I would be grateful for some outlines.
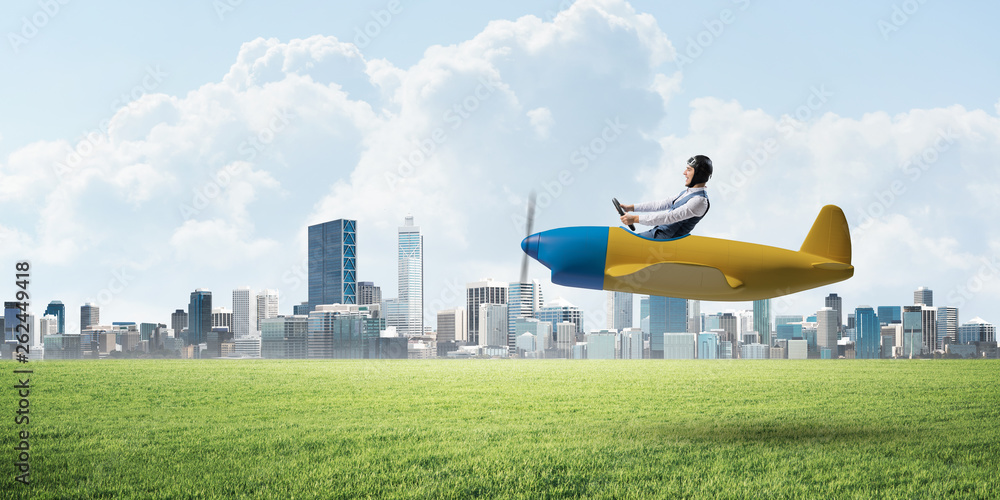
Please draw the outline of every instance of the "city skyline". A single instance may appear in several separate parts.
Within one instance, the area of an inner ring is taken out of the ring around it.
[[[295,15],[288,7],[245,4],[224,15],[190,6],[150,6],[159,21],[148,33],[171,34],[191,26],[204,27],[189,39],[129,36],[136,9],[117,9],[111,17],[89,6],[66,7],[24,44],[9,45],[0,56],[13,77],[0,83],[3,94],[20,97],[0,102],[0,262],[32,261],[36,317],[50,300],[98,304],[108,318],[144,317],[163,322],[196,287],[225,293],[239,286],[281,290],[284,308],[308,300],[308,226],[340,218],[356,220],[362,230],[358,278],[397,291],[396,227],[407,212],[419,220],[424,241],[424,322],[433,311],[460,305],[463,284],[487,277],[509,283],[516,280],[527,195],[538,192],[535,230],[576,225],[619,225],[609,198],[629,203],[669,197],[680,189],[683,160],[695,153],[712,156],[717,172],[708,185],[713,209],[696,231],[703,235],[798,249],[818,207],[831,202],[843,208],[853,229],[855,277],[841,284],[771,301],[773,314],[803,313],[832,291],[860,304],[905,304],[915,285],[937,289],[939,302],[994,322],[1000,320],[1000,230],[991,219],[1000,182],[999,96],[992,85],[1000,69],[978,62],[995,52],[996,37],[976,37],[999,7],[925,5],[897,25],[891,6],[857,2],[829,5],[731,3],[679,5],[648,1],[583,0],[550,3],[516,1],[499,5],[399,4],[395,13],[384,3],[305,3],[309,16]],[[604,294],[552,286],[545,270],[534,264],[527,275],[543,284],[546,297],[563,297],[587,312],[589,325],[603,323]],[[37,4],[0,6],[7,19],[33,19]],[[704,303],[704,310],[741,309],[747,304]],[[78,76],[68,87],[52,67]],[[805,42],[787,44],[793,33]]]
[[[458,349],[462,357],[471,355],[465,346],[478,347],[478,355],[587,359],[681,359],[697,357],[703,359],[833,359],[839,357],[866,359],[939,356],[938,352],[960,357],[995,357],[996,349],[995,326],[977,317],[958,326],[956,308],[933,305],[933,290],[921,286],[914,295],[915,305],[874,307],[859,304],[848,316],[848,324],[838,324],[842,314],[842,298],[832,293],[814,316],[775,316],[773,329],[769,312],[749,310],[721,313],[701,313],[692,327],[690,314],[698,314],[699,301],[643,296],[640,301],[650,317],[639,329],[627,324],[619,328],[585,328],[582,310],[559,298],[515,320],[514,336],[508,332],[508,304],[487,302],[492,299],[503,303],[504,283],[489,281],[468,284],[468,300],[478,304],[480,339],[472,343],[453,343],[462,317],[453,315],[456,310],[438,312],[439,318],[448,314],[444,344],[413,338],[407,347],[406,335],[386,335],[387,322],[379,306],[332,304],[319,306],[307,315],[282,315],[262,321],[262,331],[248,336],[233,335],[236,315],[224,307],[212,307],[212,292],[202,289],[192,292],[189,312],[174,311],[170,331],[161,323],[114,321],[109,325],[92,325],[83,335],[58,333],[58,316],[45,314],[31,333],[30,346],[44,341],[53,359],[97,358],[97,348],[104,357],[117,350],[128,356],[165,349],[189,357],[263,357],[358,358],[378,357],[431,359]],[[248,287],[233,289],[234,310],[250,295]],[[19,312],[17,303],[7,302],[4,313],[5,332],[9,317]],[[99,315],[99,308],[87,303],[81,307],[81,315]],[[195,318],[191,332],[179,326],[188,315]],[[775,342],[759,343],[773,330],[777,334]],[[54,300],[49,307],[65,310],[62,303]],[[647,336],[645,351],[635,343]],[[513,296],[509,305],[518,304],[524,299]],[[273,292],[265,289],[257,295],[266,298]]]
[[[526,305],[520,307],[519,310],[535,312],[544,307],[559,306],[579,309],[582,319],[599,317],[603,321],[586,330],[586,333],[599,331],[603,328],[612,329],[606,322],[610,320],[606,316],[609,307],[610,297],[617,295],[628,295],[634,298],[627,301],[632,304],[633,313],[626,315],[634,318],[630,325],[623,328],[641,328],[643,315],[642,302],[652,297],[655,304],[662,308],[669,308],[670,312],[661,318],[657,329],[666,329],[666,333],[683,329],[690,329],[688,325],[681,326],[680,313],[673,304],[684,304],[685,312],[692,308],[699,311],[704,303],[721,304],[717,302],[699,301],[638,294],[626,294],[619,292],[602,292],[606,298],[603,311],[589,311],[570,302],[561,296],[544,299],[544,289],[537,280],[529,284],[508,283],[488,278],[482,281],[465,283],[463,288],[467,293],[470,288],[491,289],[496,288],[497,292],[479,291],[480,297],[475,300],[469,295],[464,302],[457,301],[451,306],[436,311],[424,311],[436,319],[432,331],[437,331],[436,316],[442,312],[458,308],[467,308],[474,303],[478,306],[482,297],[489,297],[486,300],[501,300],[508,304],[512,300],[519,303],[523,300]],[[238,307],[237,302],[245,299],[237,299],[238,294],[254,295],[253,302],[245,305],[248,316],[251,303],[255,306],[254,316],[245,320],[251,324],[260,325],[260,319],[297,314],[292,310],[300,304],[290,304],[284,301],[279,302],[280,290],[264,289],[254,293],[248,286],[230,288],[231,294],[228,301],[222,297],[220,302],[214,302],[216,295],[211,289],[198,288],[190,293],[191,301],[187,304],[188,309],[165,313],[164,316],[171,316],[162,321],[158,318],[117,318],[110,321],[106,320],[94,324],[108,325],[115,323],[161,323],[173,326],[177,320],[175,316],[180,312],[186,313],[185,322],[195,306],[195,296],[200,297],[197,303],[200,311],[208,311],[208,324],[212,323],[211,316],[216,312],[224,311],[231,316],[234,326],[236,319],[234,312]],[[947,325],[947,333],[941,333],[941,327],[936,328],[937,336],[933,343],[940,344],[940,337],[947,335],[955,337],[958,327],[975,320],[984,321],[983,315],[973,312],[962,312],[964,308],[957,308],[942,304],[938,306],[926,306],[925,302],[916,302],[921,299],[933,303],[941,301],[932,298],[935,290],[931,287],[919,286],[912,291],[913,304],[904,303],[871,305],[860,302],[852,307],[842,306],[844,298],[833,292],[823,299],[825,305],[796,316],[802,318],[812,315],[816,316],[819,312],[827,308],[831,309],[831,323],[847,328],[850,322],[848,316],[854,317],[854,311],[863,308],[871,308],[883,310],[896,308],[898,314],[901,307],[933,308],[935,314],[922,320],[923,323],[933,323],[937,325]],[[773,300],[781,300],[781,297],[764,301],[721,303],[732,305],[742,304],[751,306],[746,308],[732,307],[711,312],[699,312],[702,318],[727,314],[748,313],[752,315],[760,303],[769,303],[761,309],[768,315],[771,327],[771,334],[777,333],[778,316],[789,317],[789,313],[795,316],[794,312],[778,314],[772,313],[769,302]],[[100,306],[88,302],[79,306],[81,320],[85,315],[102,316]],[[44,313],[34,314],[34,309],[28,309],[38,321],[50,315],[46,312],[56,306],[60,307],[64,314],[74,315],[65,312],[65,304],[58,300],[51,300]],[[78,333],[84,328],[70,321],[64,323],[63,332]],[[478,321],[478,314],[468,314],[468,328],[474,332],[473,324]],[[529,291],[529,295],[522,297],[523,292],[515,292],[515,285],[519,285]],[[379,283],[367,282],[360,282],[356,284],[379,287]],[[754,315],[753,325],[754,329],[760,324]],[[235,334],[241,329],[235,326],[229,330]],[[689,322],[692,314],[684,314],[684,320]],[[938,315],[943,313],[949,318],[947,322],[943,316],[939,321]],[[233,305],[234,310],[227,310],[225,305]],[[960,314],[966,314],[969,319],[962,320]],[[509,324],[515,316],[507,315]],[[201,302],[208,296],[207,305]],[[383,299],[387,301],[395,301],[399,299]],[[285,308],[279,310],[279,303]],[[635,296],[644,300],[634,300]],[[213,304],[223,304],[217,308]],[[922,339],[926,344],[930,339]],[[341,304],[336,302],[324,305]],[[514,339],[510,337],[511,347]],[[895,319],[901,322],[901,316]],[[4,301],[9,304],[14,301]],[[850,313],[844,315],[845,310]],[[881,310],[878,315],[884,314]],[[258,325],[257,332],[261,330]]]

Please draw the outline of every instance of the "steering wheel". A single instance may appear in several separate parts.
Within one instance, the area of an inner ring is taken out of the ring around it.
[[[614,205],[620,216],[624,216],[625,212],[616,198],[613,198],[612,201]],[[629,229],[633,231],[633,232],[636,230],[633,224],[628,224]]]

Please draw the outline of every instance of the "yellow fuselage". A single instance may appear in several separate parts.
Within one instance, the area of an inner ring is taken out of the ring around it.
[[[620,227],[609,228],[603,289],[699,300],[724,301],[746,301],[766,299],[809,289],[845,280],[853,276],[853,266],[808,253],[743,242],[689,235],[675,240],[653,240],[640,237]]]

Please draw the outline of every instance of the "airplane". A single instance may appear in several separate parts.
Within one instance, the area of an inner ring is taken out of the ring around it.
[[[846,280],[854,275],[849,227],[842,210],[833,204],[822,208],[799,251],[730,240],[690,235],[667,240],[646,238],[620,227],[574,227],[558,228],[529,235],[520,243],[524,253],[551,269],[551,282],[565,286],[646,294],[694,300],[721,301],[747,301],[768,299]]]

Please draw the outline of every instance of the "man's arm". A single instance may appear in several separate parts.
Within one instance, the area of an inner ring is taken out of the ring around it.
[[[645,214],[637,216],[637,222],[646,225],[653,226],[665,224],[669,224],[695,217],[703,216],[707,212],[708,206],[708,199],[702,196],[694,196],[683,205],[672,210],[663,211],[650,214]]]
[[[675,198],[667,198],[667,199],[651,202],[638,203],[627,207],[623,205],[623,209],[627,212],[658,212],[667,209]]]

